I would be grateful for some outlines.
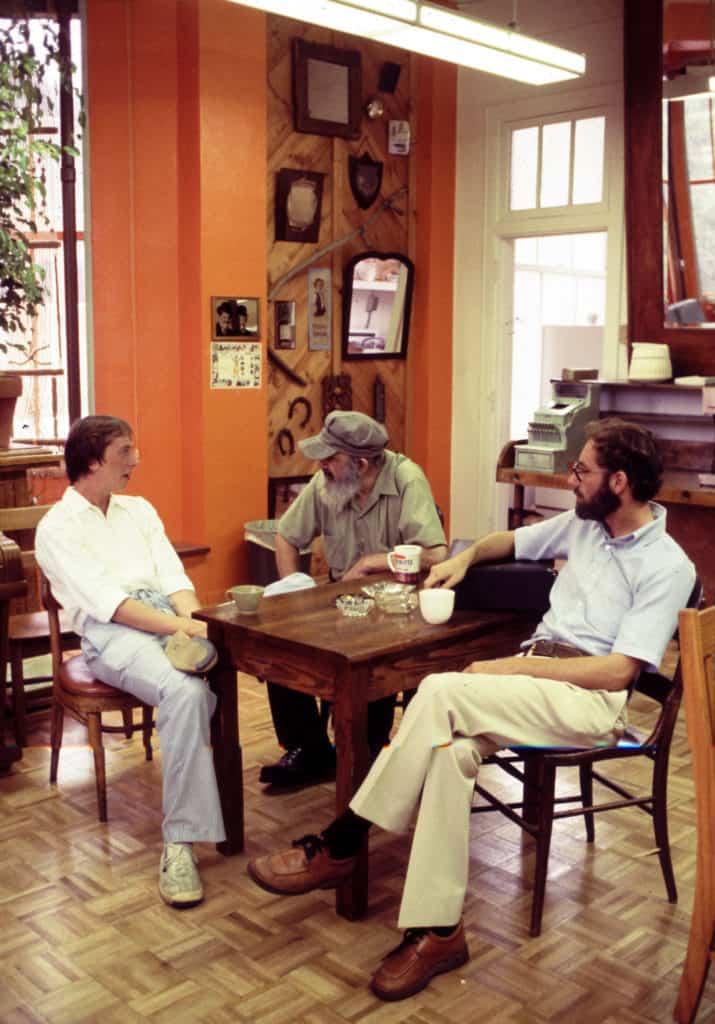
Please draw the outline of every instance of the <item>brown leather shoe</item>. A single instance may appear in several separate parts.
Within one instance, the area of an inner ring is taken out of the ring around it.
[[[370,988],[380,998],[387,1001],[396,1001],[412,996],[424,988],[435,975],[447,972],[468,962],[469,954],[462,921],[451,935],[444,938],[427,929],[408,929],[401,944],[387,956],[373,977]]]
[[[269,892],[288,895],[305,893],[317,889],[335,888],[352,873],[356,862],[355,855],[341,860],[332,858],[322,838],[316,835],[307,835],[292,842],[292,849],[251,860],[247,866],[248,873],[258,885]]]

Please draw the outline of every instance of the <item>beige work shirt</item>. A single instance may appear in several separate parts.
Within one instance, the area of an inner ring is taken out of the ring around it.
[[[396,544],[413,543],[428,548],[447,544],[429,483],[420,467],[402,454],[386,451],[384,464],[374,484],[367,503],[361,507],[356,496],[341,512],[325,507],[321,497],[326,485],[322,470],[317,472],[279,521],[278,532],[289,543],[299,549],[309,545],[316,536],[322,535],[325,556],[334,579],[339,578],[363,556],[390,551]]]

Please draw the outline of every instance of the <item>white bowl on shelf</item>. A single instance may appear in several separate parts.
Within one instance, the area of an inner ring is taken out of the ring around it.
[[[630,380],[644,382],[661,382],[671,380],[673,374],[668,344],[642,342],[638,343],[633,343],[628,376]]]

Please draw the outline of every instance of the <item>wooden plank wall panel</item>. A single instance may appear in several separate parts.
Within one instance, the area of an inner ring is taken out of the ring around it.
[[[269,289],[293,266],[358,227],[373,213],[382,200],[403,185],[409,186],[410,157],[387,156],[387,124],[389,119],[411,120],[409,59],[406,53],[278,17],[267,17],[269,95],[268,104],[268,255]],[[281,289],[277,299],[296,301],[296,349],[276,351],[279,357],[307,381],[305,388],[295,383],[269,363],[269,464],[271,476],[308,475],[314,467],[296,450],[293,455],[281,454],[277,441],[280,429],[289,427],[296,441],[319,430],[322,419],[322,379],[329,374],[348,373],[352,379],[353,407],[372,415],[374,379],[378,373],[385,384],[387,421],[391,449],[404,450],[406,407],[406,362],[401,360],[341,361],[343,267],[357,252],[373,249],[410,254],[410,196],[407,192],[399,203],[402,215],[387,210],[369,226],[365,240],[360,237],[315,262],[314,266],[332,268],[332,348],[330,352],[308,351],[308,270],[302,272]],[[377,91],[380,69],[387,60],[402,66],[395,94],[381,94],[386,114],[376,122],[362,116],[360,139],[350,140],[294,132],[293,126],[291,41],[294,37],[347,49],[359,49],[362,57],[362,107]],[[284,167],[325,173],[319,242],[311,245],[275,240],[274,201],[276,172]],[[381,195],[367,211],[360,210],[352,195],[348,177],[349,155],[367,153],[384,164]],[[312,419],[302,428],[303,410],[288,421],[290,402],[300,395],[310,400]],[[275,342],[273,303],[267,305],[267,336],[272,350]]]

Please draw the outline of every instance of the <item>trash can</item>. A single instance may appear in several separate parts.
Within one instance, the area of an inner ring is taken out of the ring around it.
[[[265,586],[278,579],[278,575],[275,558],[277,528],[278,524],[278,519],[249,521],[244,526],[248,552],[249,580],[252,584]],[[310,575],[312,551],[311,546],[300,550],[300,571]]]

